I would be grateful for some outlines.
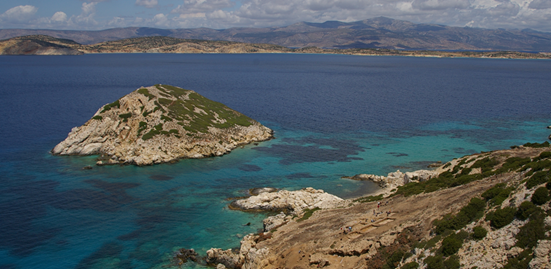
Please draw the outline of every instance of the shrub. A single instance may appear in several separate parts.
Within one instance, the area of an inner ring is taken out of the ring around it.
[[[459,258],[457,255],[453,255],[448,258],[448,259],[444,261],[444,268],[449,269],[459,269],[460,267],[460,263]]]
[[[546,232],[544,220],[545,216],[544,212],[538,207],[530,217],[530,221],[520,228],[519,233],[515,236],[517,240],[516,246],[523,248],[531,248],[536,246],[538,240],[545,238],[545,232]]]
[[[544,187],[539,187],[541,188],[536,189],[531,198],[532,203],[536,204],[537,205],[542,205],[549,201],[549,193],[548,189]]]
[[[540,172],[535,172],[526,182],[526,188],[530,189],[541,184],[548,182],[549,179],[547,171],[538,171]]]
[[[92,119],[97,120],[101,120],[104,118],[102,116],[98,115],[93,117],[92,118]]]
[[[490,221],[490,225],[495,228],[498,229],[503,227],[507,225],[513,221],[516,212],[516,208],[511,207],[507,207],[502,209],[500,208],[494,211],[487,214],[486,219]]]
[[[472,237],[477,240],[480,240],[484,238],[487,234],[487,230],[484,228],[480,226],[477,226],[473,228],[473,232]]]
[[[535,211],[537,207],[532,202],[528,201],[524,201],[519,207],[516,214],[515,213],[516,218],[520,219],[521,220],[525,220],[529,218],[531,214]]]
[[[416,262],[410,262],[405,264],[400,268],[403,269],[417,269],[419,266],[420,265]]]
[[[488,157],[486,157],[475,162],[471,167],[472,168],[481,168],[482,172],[482,173],[490,171],[494,168],[493,167],[499,163],[498,161],[492,158]]]
[[[512,192],[513,188],[505,188],[506,184],[502,183],[501,184],[497,184],[493,187],[489,189],[482,194],[482,197],[486,199],[486,201],[490,201],[490,204],[495,205],[500,205],[509,195]]]
[[[539,143],[528,143],[524,144],[525,147],[538,148],[550,147],[549,146],[549,142],[545,141],[547,142]]]
[[[316,208],[310,209],[305,209],[302,218],[298,219],[297,222],[299,222],[307,219],[312,216],[312,214],[316,211],[321,209],[317,207]]]
[[[118,100],[114,102],[106,105],[102,108],[104,109],[99,113],[103,113],[109,110],[114,107],[120,108],[120,104],[119,100]]]
[[[427,265],[427,269],[440,269],[444,268],[443,257],[442,255],[438,255],[436,256],[430,256],[426,258],[425,259],[424,261]]]
[[[447,237],[442,241],[441,252],[444,256],[449,256],[455,254],[461,247],[463,243],[463,239],[461,239],[459,235],[454,233]]]
[[[435,231],[437,234],[441,234],[448,230],[457,230],[464,227],[469,223],[482,217],[484,211],[486,207],[486,203],[482,200],[478,198],[472,198],[468,204],[460,210],[460,212],[456,216],[448,215],[444,216],[442,220],[435,221]]]
[[[529,268],[529,263],[531,260],[533,256],[532,255],[532,251],[531,249],[527,249],[522,252],[516,257],[508,259],[508,260],[507,264],[502,268],[507,269],[524,269]]]

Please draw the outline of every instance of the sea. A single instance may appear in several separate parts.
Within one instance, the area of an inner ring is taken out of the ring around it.
[[[379,190],[376,184],[341,178],[362,173],[385,175],[390,172],[426,169],[428,164],[447,161],[470,154],[507,148],[529,142],[545,142],[551,133],[546,127],[551,124],[551,60],[392,57],[301,54],[99,54],[76,56],[0,56],[0,269],[61,268],[206,268],[191,261],[180,266],[174,263],[173,254],[181,248],[193,248],[203,256],[209,248],[237,248],[243,235],[258,232],[267,213],[240,212],[227,209],[232,198],[246,196],[250,188],[267,187],[290,190],[312,187],[345,198],[361,197]],[[156,84],[168,84],[195,91],[257,120],[275,131],[275,139],[245,146],[221,157],[181,160],[176,163],[141,167],[131,166],[95,166],[96,156],[52,156],[49,151],[67,136],[73,127],[83,125],[101,107],[141,87]]]

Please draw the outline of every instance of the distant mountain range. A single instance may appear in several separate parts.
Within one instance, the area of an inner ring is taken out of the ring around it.
[[[354,48],[363,49],[370,48],[416,50],[498,50],[551,52],[551,33],[526,30],[487,29],[464,27],[454,27],[432,24],[417,24],[406,21],[392,19],[384,17],[378,17],[361,21],[351,22],[328,21],[323,23],[302,22],[283,27],[257,28],[234,28],[219,30],[206,28],[186,29],[162,29],[138,27],[108,29],[99,31],[46,30],[26,29],[0,29],[0,39],[7,39],[18,36],[33,35],[46,35],[54,37],[73,40],[81,44],[92,44],[129,38],[156,36],[164,36],[185,39],[218,40],[251,43],[260,43],[271,44],[294,48],[314,47],[332,49],[345,49]]]

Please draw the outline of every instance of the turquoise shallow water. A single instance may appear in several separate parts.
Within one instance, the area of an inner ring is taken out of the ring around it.
[[[308,187],[319,188],[344,198],[365,195],[378,189],[374,184],[340,178],[360,173],[385,174],[397,170],[408,171],[425,168],[430,163],[449,160],[472,153],[506,148],[528,142],[541,142],[547,140],[551,97],[549,93],[551,64],[547,61],[497,61],[478,59],[432,59],[306,55],[108,55],[77,57],[0,57],[0,78],[5,82],[0,101],[1,124],[0,171],[0,231],[0,268],[169,268],[171,253],[180,247],[194,248],[203,255],[209,247],[229,248],[238,247],[241,236],[259,231],[265,214],[232,211],[227,208],[228,198],[246,195],[248,189],[268,186],[293,190]],[[104,166],[85,171],[82,167],[95,163],[95,157],[53,157],[47,152],[64,138],[72,127],[83,123],[101,106],[143,85],[152,85],[161,81],[195,90],[214,100],[223,102],[274,129],[276,139],[239,148],[226,156],[145,167],[123,166]],[[191,262],[182,268],[201,268]]]

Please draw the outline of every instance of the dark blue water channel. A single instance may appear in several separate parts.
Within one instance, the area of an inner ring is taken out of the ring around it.
[[[0,255],[0,268],[167,268],[173,250],[183,247],[194,248],[203,254],[210,247],[228,248],[237,247],[242,236],[260,230],[265,215],[227,210],[227,198],[245,195],[248,188],[269,186],[291,190],[311,186],[344,197],[365,195],[377,189],[373,184],[342,179],[341,176],[362,173],[385,174],[397,169],[410,170],[420,169],[435,161],[446,161],[471,153],[505,148],[523,143],[545,141],[550,132],[545,127],[551,124],[551,61],[541,60],[444,59],[428,58],[276,54],[225,55],[116,54],[112,55],[0,57]],[[275,130],[277,139],[243,148],[221,157],[145,167],[123,166],[94,167],[91,171],[81,168],[95,163],[95,157],[59,157],[50,155],[48,151],[65,138],[72,128],[83,124],[101,107],[140,87],[159,83],[173,85],[193,90],[206,97],[223,103],[259,121]],[[185,268],[201,267],[190,263]]]

